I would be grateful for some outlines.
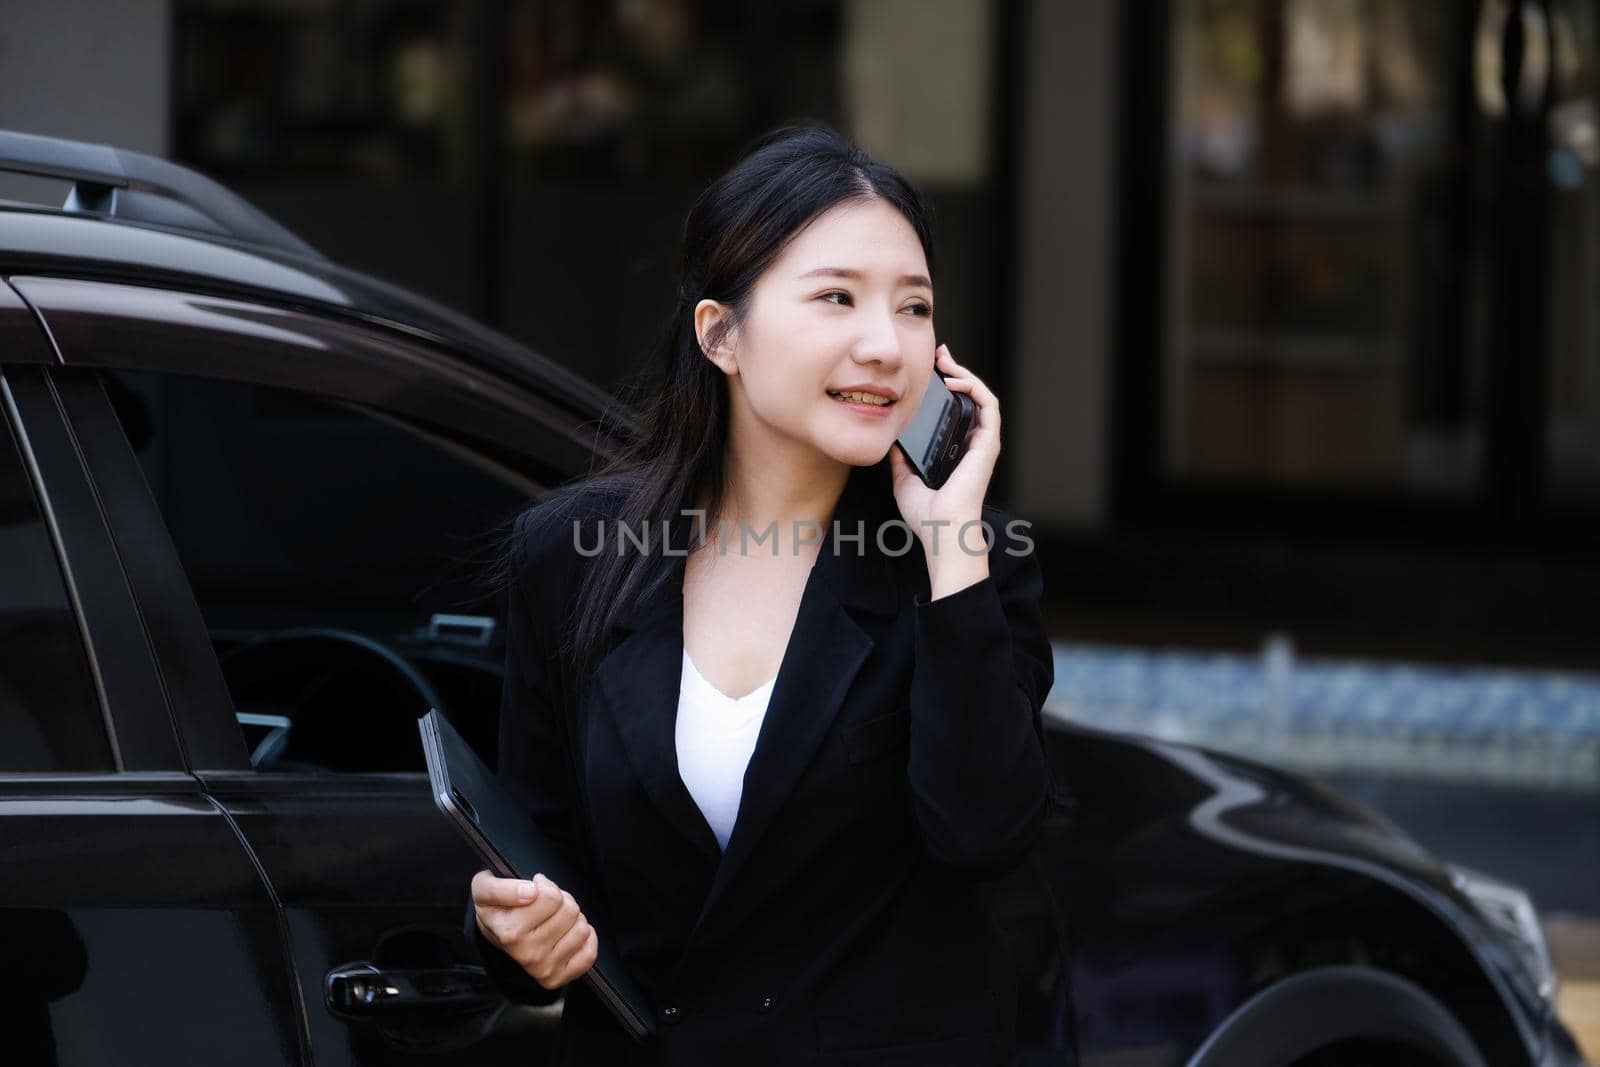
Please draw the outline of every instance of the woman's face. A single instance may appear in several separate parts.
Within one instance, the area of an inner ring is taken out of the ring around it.
[[[875,199],[832,207],[797,234],[754,285],[748,312],[731,343],[736,371],[728,377],[735,435],[778,436],[855,467],[879,463],[913,416],[935,366],[933,296],[925,254],[914,230],[902,214],[887,202]],[[876,390],[893,399],[887,406],[841,401],[836,392],[854,388]]]

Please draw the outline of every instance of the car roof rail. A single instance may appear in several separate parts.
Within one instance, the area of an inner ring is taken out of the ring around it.
[[[0,171],[32,175],[73,182],[62,211],[148,223],[221,235],[315,259],[325,258],[296,235],[232,191],[193,170],[147,154],[99,144],[0,130]]]

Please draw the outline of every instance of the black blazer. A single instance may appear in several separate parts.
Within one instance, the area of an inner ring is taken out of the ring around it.
[[[575,547],[570,521],[549,522],[550,500],[518,518],[515,578],[508,599],[507,673],[499,732],[499,776],[547,830],[582,856],[606,899],[578,901],[603,936],[608,936],[657,1009],[659,1036],[641,1045],[628,1040],[582,981],[569,985],[555,1060],[562,1064],[980,1064],[1009,1062],[1014,1052],[1015,981],[1007,949],[976,885],[1017,865],[1036,838],[1052,796],[1041,708],[1053,680],[1052,655],[1040,614],[1041,570],[1025,534],[1008,534],[1009,514],[984,506],[993,533],[988,578],[932,602],[923,550],[906,529],[889,529],[879,550],[877,524],[898,518],[886,461],[853,471],[833,517],[842,535],[866,531],[861,540],[824,541],[811,571],[748,769],[735,825],[725,855],[678,774],[674,733],[682,654],[682,555],[661,591],[634,604],[582,692],[557,639],[588,561]],[[555,998],[477,932],[469,901],[466,923],[496,981],[514,1000],[546,1004]],[[611,506],[593,493],[578,509],[590,520],[612,518]],[[593,521],[584,525],[583,545],[596,543]]]

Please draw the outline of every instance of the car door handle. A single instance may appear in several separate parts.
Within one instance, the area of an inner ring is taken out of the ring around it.
[[[328,972],[325,979],[325,998],[328,1009],[336,1015],[352,1018],[370,1018],[418,1010],[449,1009],[459,1011],[493,1008],[504,998],[482,967],[469,965],[424,969],[380,968],[366,960],[339,966]]]

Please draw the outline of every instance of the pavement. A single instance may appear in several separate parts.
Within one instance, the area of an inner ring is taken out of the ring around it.
[[[1572,917],[1556,917],[1545,920],[1545,930],[1558,975],[1557,1004],[1558,1015],[1574,1035],[1585,1058],[1591,1064],[1600,1063],[1600,920]]]

